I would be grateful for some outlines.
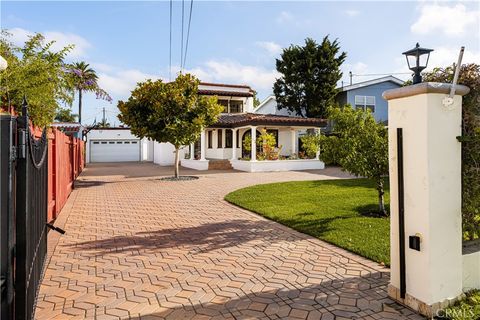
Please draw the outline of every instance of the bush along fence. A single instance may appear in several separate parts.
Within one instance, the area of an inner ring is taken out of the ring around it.
[[[6,113],[0,113],[0,204],[0,238],[0,249],[1,294],[0,319],[34,319],[35,302],[45,263],[47,248],[47,235],[49,223],[54,220],[65,203],[72,188],[73,182],[83,168],[83,141],[66,135],[56,130],[43,130],[31,127],[28,115],[26,102],[24,102],[21,117]]]

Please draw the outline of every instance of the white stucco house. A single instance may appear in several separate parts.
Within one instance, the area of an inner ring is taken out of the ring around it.
[[[224,111],[220,116],[217,122],[203,131],[198,141],[190,146],[184,146],[180,152],[181,166],[199,170],[234,168],[238,170],[249,172],[324,169],[324,164],[317,157],[313,159],[299,159],[299,152],[300,137],[309,130],[319,132],[320,128],[325,127],[327,123],[322,119],[295,117],[287,114],[283,115],[266,113],[268,109],[263,107],[264,113],[257,112],[259,108],[254,108],[253,103],[254,92],[249,86],[208,83],[200,83],[198,94],[208,96],[217,96],[219,103],[224,106]],[[165,166],[174,164],[174,147],[169,143],[152,142],[145,139],[140,140],[131,134],[128,128],[114,128],[116,129],[93,130],[88,134],[87,153],[87,162],[110,161],[117,159],[117,161],[152,161],[157,164]],[[263,128],[276,137],[276,152],[279,156],[277,160],[263,160],[257,159],[257,155],[261,153],[263,147],[257,145],[256,140]],[[251,151],[245,150],[244,143],[247,138],[251,140]],[[102,152],[109,155],[101,155]]]

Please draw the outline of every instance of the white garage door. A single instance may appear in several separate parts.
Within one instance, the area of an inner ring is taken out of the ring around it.
[[[91,162],[119,162],[136,161],[140,161],[140,140],[90,140],[90,156]]]

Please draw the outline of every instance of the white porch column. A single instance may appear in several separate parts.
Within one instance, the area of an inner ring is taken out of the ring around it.
[[[219,129],[222,130],[222,149],[225,149],[226,137],[226,129]]]
[[[201,135],[200,147],[201,155],[200,160],[206,160],[205,155],[205,130],[202,130]]]
[[[256,161],[256,126],[251,126],[251,157],[250,161]]]
[[[319,128],[314,128],[314,131],[317,136],[320,136],[321,132]],[[314,159],[320,160],[320,149],[318,149],[316,153],[316,158]]]
[[[291,150],[292,155],[296,153],[296,130],[293,128],[291,128],[291,146],[292,152]]]
[[[231,160],[236,160],[237,158],[236,154],[237,144],[236,138],[237,130],[239,129],[232,129],[232,155]]]
[[[190,160],[194,160],[194,152],[195,154],[194,149],[194,143],[191,143],[190,146]]]
[[[440,309],[446,307],[463,293],[462,275],[463,271],[462,258],[461,171],[461,143],[455,138],[461,135],[462,95],[467,94],[469,89],[458,84],[452,104],[445,104],[444,100],[450,92],[451,84],[427,82],[386,91],[382,94],[388,102],[388,117],[391,211],[390,229],[391,257],[391,278],[388,292],[391,297],[430,318]]]

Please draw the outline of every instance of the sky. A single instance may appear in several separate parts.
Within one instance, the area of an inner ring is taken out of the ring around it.
[[[418,41],[422,47],[433,48],[428,67],[451,65],[456,62],[461,45],[466,47],[463,61],[480,63],[480,1],[308,1],[206,1],[194,0],[193,5],[184,72],[191,72],[203,81],[250,85],[262,100],[271,94],[274,81],[279,76],[275,68],[275,60],[285,48],[291,45],[302,45],[308,36],[320,43],[327,34],[331,40],[338,39],[342,50],[348,54],[342,67],[344,84],[349,84],[349,70],[353,73],[353,84],[390,73],[404,80],[410,77],[403,52],[414,47]],[[56,40],[55,49],[70,44],[76,44],[67,61],[86,61],[97,71],[100,86],[112,95],[113,102],[97,100],[94,93],[84,96],[82,117],[84,124],[90,124],[95,120],[100,121],[105,106],[108,122],[119,125],[117,101],[127,99],[138,81],[161,78],[167,80],[180,72],[182,40],[182,4],[184,8],[183,45],[185,49],[191,0],[173,1],[172,32],[172,66],[170,70],[170,1],[50,1],[5,1],[1,0],[0,26],[13,34],[10,40],[20,46],[33,32],[40,32],[49,40]],[[73,111],[77,113],[77,102],[73,102]]]

